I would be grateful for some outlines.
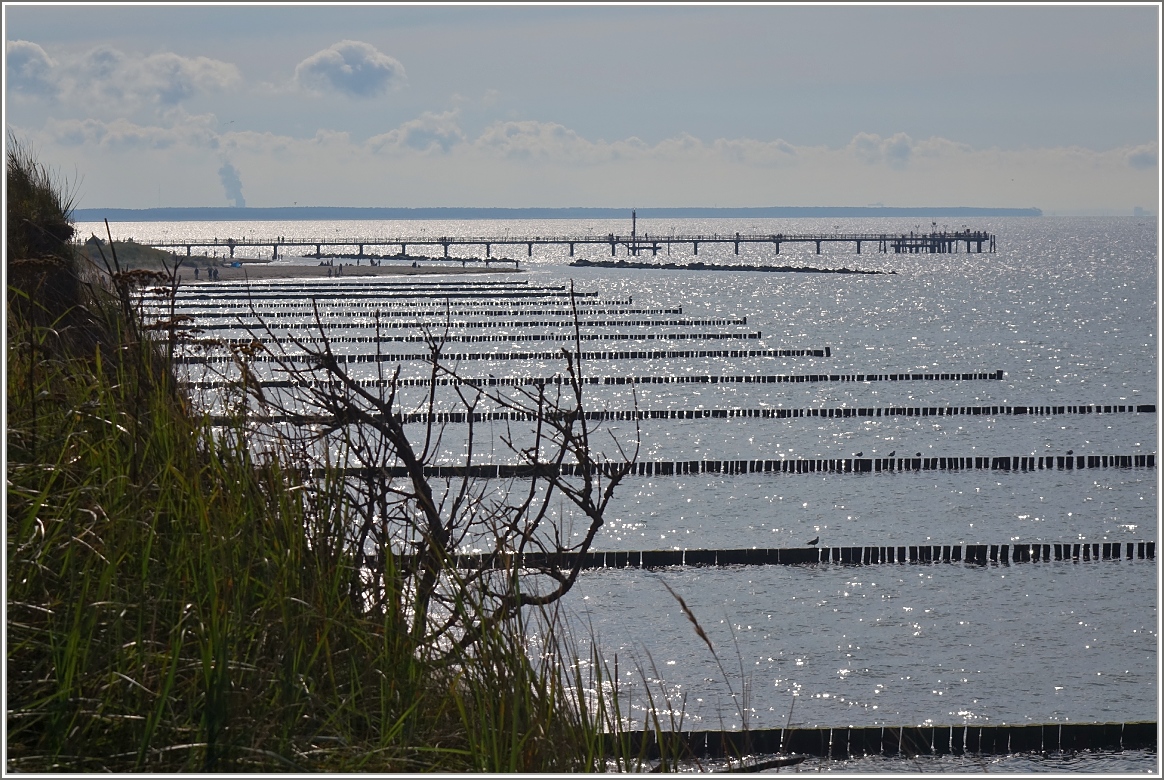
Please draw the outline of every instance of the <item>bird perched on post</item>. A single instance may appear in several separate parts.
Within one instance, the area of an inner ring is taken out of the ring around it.
[[[891,457],[889,458],[895,457],[896,453],[896,451],[894,450],[889,453],[887,457]]]
[[[808,542],[806,543],[810,546],[815,546],[818,544],[819,540],[819,536]]]

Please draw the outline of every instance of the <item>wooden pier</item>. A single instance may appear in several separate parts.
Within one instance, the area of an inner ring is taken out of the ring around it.
[[[861,255],[863,246],[873,246],[881,253],[944,253],[996,251],[996,235],[982,231],[936,231],[928,233],[789,233],[675,234],[655,235],[632,230],[631,235],[486,236],[338,237],[202,238],[155,242],[150,245],[159,249],[174,250],[184,248],[188,257],[194,248],[223,250],[233,259],[237,250],[255,249],[270,250],[271,259],[278,259],[281,251],[290,248],[306,248],[314,258],[323,258],[325,249],[345,250],[344,257],[376,259],[416,259],[408,254],[409,247],[441,248],[443,252],[441,259],[460,262],[517,262],[508,258],[494,258],[495,247],[524,247],[530,257],[535,246],[566,246],[570,257],[574,257],[576,247],[592,245],[609,246],[611,256],[616,256],[621,247],[629,257],[649,252],[656,257],[661,249],[669,251],[673,245],[690,246],[693,255],[698,255],[701,245],[731,245],[738,256],[741,245],[757,244],[770,246],[778,255],[783,245],[809,244],[819,255],[826,244],[846,244]],[[484,258],[457,257],[449,253],[452,248],[484,247]],[[376,248],[395,251],[391,254],[372,252]]]

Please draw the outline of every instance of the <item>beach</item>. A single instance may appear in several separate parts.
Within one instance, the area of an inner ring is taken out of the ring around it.
[[[400,276],[503,274],[514,273],[515,269],[508,264],[484,266],[478,264],[468,267],[445,263],[429,265],[390,265],[374,266],[346,264],[341,266],[274,264],[257,262],[242,264],[238,267],[224,266],[213,266],[218,273],[218,282],[302,278],[329,278],[329,272],[333,278],[342,267],[341,278],[348,279],[367,277]],[[180,268],[180,277],[186,284],[194,281],[207,282],[207,268],[199,270],[199,278],[195,281],[192,270]]]

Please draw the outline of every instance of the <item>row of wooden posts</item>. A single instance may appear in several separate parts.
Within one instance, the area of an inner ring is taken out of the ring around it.
[[[667,755],[694,758],[726,758],[778,754],[794,754],[840,760],[867,756],[996,755],[1021,753],[1062,754],[1090,751],[1156,750],[1158,741],[1157,722],[1059,723],[1032,724],[834,727],[803,727],[716,731],[635,732],[606,738],[610,750],[615,739],[625,740],[632,753],[655,761],[664,749]]]
[[[521,478],[557,476],[610,475],[621,473],[640,476],[676,476],[710,474],[729,476],[749,474],[800,474],[819,473],[842,474],[981,470],[1002,471],[1075,470],[1102,468],[1156,468],[1155,453],[1132,455],[1082,455],[941,457],[736,460],[646,461],[633,463],[607,462],[592,464],[589,469],[581,464],[482,464],[463,466],[428,465],[424,469],[425,476],[435,478]],[[410,472],[403,466],[337,468],[330,470],[343,476],[363,479],[408,477]],[[315,476],[323,477],[329,470],[320,466],[312,471]]]
[[[1155,541],[1095,542],[983,544],[831,547],[602,551],[546,553],[536,552],[513,553],[459,554],[451,561],[455,568],[470,570],[552,567],[567,570],[577,566],[584,570],[633,568],[650,569],[674,567],[830,564],[853,565],[958,563],[981,565],[1061,561],[1084,562],[1155,559]],[[409,555],[398,558],[398,565],[410,566]]]
[[[687,375],[623,376],[584,376],[578,379],[579,384],[613,386],[667,384],[756,384],[879,381],[957,381],[1002,380],[1005,372],[998,370],[994,372],[969,372],[945,374],[891,374],[847,375],[812,374],[798,375]],[[561,386],[570,384],[570,377],[559,374],[545,377],[440,378],[435,381],[438,386],[454,386],[465,385],[477,387],[510,386],[514,387]],[[353,379],[359,387],[388,387],[394,383],[400,387],[429,387],[431,382],[427,377],[390,379],[386,378]],[[293,380],[264,380],[262,387],[319,387],[338,386],[338,380],[297,379]],[[191,386],[212,388],[227,385],[226,381],[217,379],[190,381]],[[718,353],[707,352],[708,356],[729,357],[729,352]]]
[[[433,412],[397,413],[393,417],[404,424],[460,424],[490,422],[531,422],[541,419],[581,418],[587,421],[623,421],[758,418],[762,419],[882,417],[909,416],[991,416],[1024,415],[1047,416],[1070,414],[1117,414],[1136,413],[1155,414],[1155,404],[1092,404],[1088,405],[1032,406],[914,407],[806,408],[795,409],[771,408],[628,410],[591,410],[579,415],[566,412],[540,414],[532,412],[504,411],[482,412]],[[336,423],[335,415],[252,415],[248,419],[257,423],[325,424]],[[226,424],[235,418],[216,416],[211,421],[217,425]]]

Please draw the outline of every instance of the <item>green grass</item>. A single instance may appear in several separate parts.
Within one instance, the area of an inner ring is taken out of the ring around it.
[[[527,658],[524,626],[512,621],[487,634],[454,663],[436,663],[400,629],[399,606],[374,617],[362,609],[355,564],[339,530],[351,511],[335,482],[303,484],[277,458],[256,462],[241,426],[213,432],[206,421],[193,417],[153,347],[122,337],[88,355],[69,355],[52,328],[24,328],[10,321],[8,360],[8,769],[28,771],[423,770],[538,771],[598,769],[605,764],[595,747],[605,723],[578,710],[558,656],[535,662]]]
[[[380,608],[369,610],[366,588],[348,539],[362,513],[337,475],[307,478],[306,463],[287,451],[258,459],[243,422],[214,428],[179,391],[165,353],[139,332],[126,289],[137,278],[117,261],[104,283],[82,283],[66,236],[70,205],[30,151],[16,144],[8,154],[7,465],[7,771],[376,771],[594,771],[644,768],[623,735],[623,704],[609,684],[613,678],[595,650],[586,674],[560,646],[560,627],[547,611],[531,610],[494,624],[456,655],[425,645],[406,629],[408,602],[388,561]],[[467,588],[463,612],[481,624],[485,613]],[[530,654],[528,621],[536,622],[544,654]],[[36,250],[38,262],[21,264],[21,253]]]

